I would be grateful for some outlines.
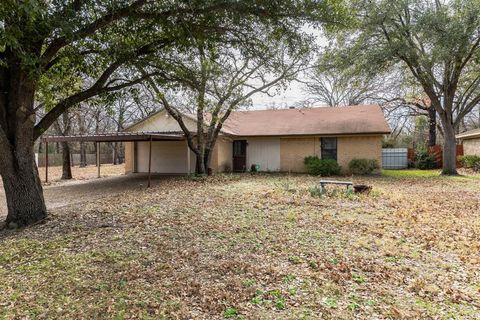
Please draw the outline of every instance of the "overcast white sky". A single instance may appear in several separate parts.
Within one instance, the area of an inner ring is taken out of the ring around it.
[[[255,95],[251,98],[253,105],[252,109],[266,109],[273,106],[273,105],[280,108],[284,107],[295,106],[296,103],[306,100],[307,96],[302,89],[302,84],[297,82],[292,82],[287,90],[283,91],[276,95],[272,97],[265,94],[260,93]]]

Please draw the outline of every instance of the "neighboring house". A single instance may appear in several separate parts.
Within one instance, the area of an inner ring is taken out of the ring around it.
[[[232,112],[222,129],[213,152],[210,166],[214,172],[247,171],[254,165],[259,165],[260,171],[305,172],[304,158],[314,154],[322,158],[335,159],[343,168],[347,168],[349,161],[355,158],[375,159],[381,164],[383,135],[391,133],[380,106],[374,105],[366,106],[305,108],[291,109],[243,111]],[[152,172],[173,174],[191,173],[195,172],[195,154],[188,149],[187,142],[183,141],[153,141],[152,146],[152,155],[151,168]],[[126,129],[132,132],[182,133],[178,123],[164,109]],[[128,142],[126,146],[126,172],[148,172],[150,142]],[[192,115],[184,115],[185,124],[192,132],[196,131],[196,118]]]
[[[462,141],[463,147],[463,151],[464,155],[479,155],[480,157],[480,128],[464,132],[456,136],[456,138]]]

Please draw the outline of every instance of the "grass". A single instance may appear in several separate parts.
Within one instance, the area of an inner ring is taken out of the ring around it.
[[[435,169],[430,170],[408,169],[404,170],[382,170],[382,176],[385,177],[399,179],[441,179],[460,180],[460,181],[469,179],[472,180],[480,180],[480,175],[476,174],[473,174],[462,169],[459,169],[459,176],[441,176],[441,170]]]
[[[404,170],[382,170],[382,175],[386,177],[399,178],[433,178],[440,177],[440,170],[427,170],[411,169],[408,169]]]
[[[341,189],[330,188],[326,195],[318,196],[309,192],[319,179],[302,175],[219,175],[201,181],[181,178],[162,181],[151,189],[130,191],[54,210],[46,223],[20,231],[2,231],[0,238],[0,319],[99,319],[392,319],[397,318],[480,319],[479,237],[480,232],[479,183],[475,178],[442,179],[409,170],[400,172],[386,171],[382,177],[353,177],[355,183],[373,185],[373,191],[368,195],[349,196]]]

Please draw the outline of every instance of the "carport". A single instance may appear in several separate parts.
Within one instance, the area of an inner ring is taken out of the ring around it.
[[[45,136],[41,138],[41,141],[45,143],[46,150],[45,155],[45,181],[48,182],[48,144],[58,142],[91,142],[96,144],[96,159],[98,171],[98,178],[100,178],[101,171],[100,158],[100,143],[105,142],[149,142],[148,167],[148,188],[151,184],[152,150],[152,141],[181,141],[186,139],[183,134],[164,133],[154,132],[115,132],[113,133],[107,133],[88,135],[50,136]],[[190,159],[188,156],[188,160],[190,163]]]

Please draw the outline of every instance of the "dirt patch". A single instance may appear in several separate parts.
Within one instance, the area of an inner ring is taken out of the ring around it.
[[[74,167],[72,169],[73,180],[61,181],[62,167],[49,167],[49,183],[43,183],[44,194],[48,209],[53,209],[70,204],[80,203],[87,200],[91,200],[130,188],[130,183],[139,184],[141,179],[127,179],[122,182],[104,178],[120,176],[124,174],[124,165],[102,165],[101,170],[101,179],[97,179],[97,167],[93,166],[88,166],[84,168]],[[0,177],[0,219],[4,219],[7,213],[5,196],[1,179]],[[45,168],[39,168],[39,174],[43,182],[45,178]],[[123,182],[127,184],[122,186]]]

